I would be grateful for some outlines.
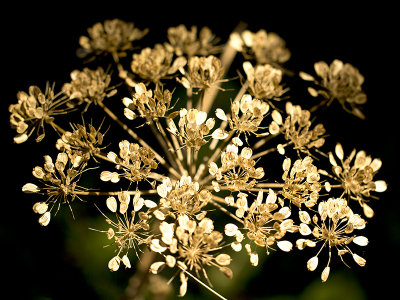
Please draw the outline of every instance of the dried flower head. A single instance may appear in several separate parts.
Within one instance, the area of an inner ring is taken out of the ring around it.
[[[320,176],[317,168],[313,163],[313,159],[308,156],[303,159],[298,159],[291,165],[291,158],[286,158],[283,163],[283,169],[284,173],[282,176],[284,183],[283,187],[280,193],[283,197],[289,200],[294,204],[299,207],[303,204],[307,207],[312,207],[317,204],[319,197],[319,193],[322,187],[320,180]]]
[[[38,86],[29,86],[29,94],[23,91],[18,92],[17,95],[18,103],[9,105],[10,119],[10,123],[11,127],[16,129],[17,134],[14,138],[14,142],[19,144],[25,142],[32,134],[36,129],[37,135],[36,141],[39,142],[45,137],[45,124],[48,124],[57,129],[56,125],[53,123],[55,115],[65,114],[69,112],[68,108],[63,105],[69,100],[54,93],[54,88],[47,85],[45,90],[43,93]]]
[[[258,32],[254,33],[248,30],[244,30],[241,34],[237,33],[232,33],[229,41],[231,46],[244,55],[245,59],[255,59],[258,64],[282,64],[289,60],[291,55],[289,50],[286,47],[285,41],[275,33],[271,32],[267,34],[266,30],[259,30]]]
[[[264,178],[264,169],[261,167],[255,168],[256,161],[252,157],[252,149],[248,147],[243,147],[239,155],[239,152],[237,145],[231,144],[227,146],[227,149],[221,155],[221,167],[218,167],[214,161],[209,164],[209,172],[217,181],[218,185],[224,185],[229,191],[240,191],[252,189],[256,184],[258,179]]]
[[[152,238],[150,231],[150,227],[149,223],[151,218],[151,212],[157,205],[152,201],[143,199],[139,191],[135,192],[131,202],[131,193],[127,191],[118,192],[117,199],[113,196],[108,197],[106,201],[107,208],[112,212],[115,213],[116,222],[109,218],[104,214],[106,221],[111,227],[106,231],[95,230],[104,233],[107,235],[108,240],[112,240],[112,244],[117,247],[117,255],[110,260],[108,266],[111,271],[117,271],[119,268],[121,260],[127,269],[131,267],[128,255],[132,248],[135,253],[138,258],[139,256],[138,251],[141,251],[139,247],[144,244],[149,244]],[[120,256],[123,251],[125,253],[122,258]]]
[[[366,118],[360,109],[360,106],[366,103],[367,97],[361,88],[364,81],[364,77],[360,73],[358,69],[348,63],[344,63],[340,60],[336,59],[329,65],[325,62],[321,61],[314,64],[315,73],[320,77],[320,80],[316,79],[312,76],[303,72],[299,74],[304,80],[311,81],[315,81],[313,82],[324,89],[320,90],[316,90],[310,86],[309,90],[310,94],[315,97],[321,94],[325,99],[324,103],[328,105],[335,99],[341,104],[344,110],[362,119]]]
[[[258,99],[262,99],[266,101],[274,100],[279,101],[281,96],[286,92],[281,84],[282,76],[282,71],[268,64],[252,66],[250,62],[247,61],[243,63],[243,68],[246,74],[249,85],[249,91],[252,96]]]
[[[166,88],[163,92],[161,85],[157,85],[153,96],[153,92],[151,89],[147,89],[143,83],[140,83],[135,86],[135,93],[133,93],[132,99],[127,97],[123,98],[123,104],[125,105],[124,114],[128,119],[132,120],[139,116],[143,118],[147,118],[154,119],[166,117],[166,113],[171,109],[172,109],[171,105],[172,93]],[[137,113],[136,115],[135,110]]]
[[[214,230],[214,225],[212,220],[208,218],[204,218],[199,222],[192,220],[186,215],[180,215],[175,223],[162,222],[160,225],[160,230],[162,234],[161,241],[158,239],[153,239],[150,246],[153,251],[160,253],[165,257],[165,262],[155,262],[149,269],[154,273],[158,273],[161,266],[166,265],[171,268],[177,266],[181,271],[181,278],[180,296],[184,296],[187,288],[187,278],[185,275],[187,271],[194,271],[198,277],[204,276],[208,281],[208,276],[206,271],[206,267],[211,266],[217,268],[228,277],[232,277],[232,271],[227,267],[232,260],[228,254],[217,254],[221,247],[223,236],[220,232]]]
[[[263,192],[259,191],[256,199],[248,208],[247,201],[247,195],[240,193],[236,203],[237,210],[236,215],[243,221],[243,227],[241,230],[234,224],[230,223],[225,226],[225,234],[228,236],[234,236],[236,241],[231,244],[234,251],[240,251],[244,242],[246,237],[258,247],[266,248],[267,255],[275,244],[283,251],[287,252],[291,250],[292,246],[290,241],[280,241],[288,231],[294,231],[294,225],[293,220],[289,219],[291,212],[290,210],[271,188],[264,202],[263,199]],[[257,266],[258,262],[258,255],[255,251],[251,251],[250,245],[246,243],[245,247],[250,257],[250,261],[253,266]]]
[[[204,189],[200,189],[199,183],[192,180],[190,176],[186,176],[184,175],[173,184],[170,178],[163,179],[162,184],[157,186],[157,192],[160,197],[160,206],[166,214],[168,214],[176,218],[182,215],[187,215],[194,218],[196,215],[201,214],[196,218],[201,218],[205,216],[202,210],[208,203],[211,199],[211,192]],[[161,218],[164,218],[162,213]]]
[[[372,217],[374,214],[373,210],[366,204],[367,200],[364,198],[372,198],[371,192],[384,192],[387,188],[386,182],[382,180],[373,181],[374,177],[382,165],[382,161],[379,159],[372,159],[371,156],[367,156],[365,150],[356,152],[355,148],[345,160],[342,144],[338,143],[335,148],[335,155],[339,160],[341,165],[340,167],[331,151],[329,154],[329,158],[332,168],[333,178],[341,183],[345,193],[349,199],[357,200],[363,208],[365,216]]]
[[[354,235],[354,230],[359,230],[365,228],[366,222],[358,215],[353,213],[348,205],[346,200],[339,198],[330,198],[329,200],[320,202],[318,206],[318,215],[314,215],[312,219],[306,211],[300,211],[299,216],[301,223],[299,227],[299,232],[304,238],[299,239],[295,242],[300,251],[306,247],[316,247],[318,243],[323,244],[317,254],[310,259],[307,263],[308,270],[313,271],[318,267],[318,257],[324,248],[328,248],[328,252],[329,256],[327,265],[324,269],[321,275],[321,279],[324,283],[328,279],[333,248],[336,248],[338,255],[345,264],[342,256],[347,253],[350,253],[357,264],[361,266],[365,266],[366,260],[358,255],[352,252],[349,246],[352,242],[360,246],[366,246],[369,240],[363,236]],[[311,235],[313,236],[311,239],[306,237]]]
[[[196,88],[201,90],[206,89],[212,87],[218,87],[218,83],[223,82],[222,77],[224,73],[223,66],[222,68],[221,60],[211,54],[210,56],[206,57],[202,56],[202,57],[195,56],[190,58],[187,65],[187,71],[180,69],[184,76],[177,80],[186,88]]]
[[[318,124],[313,128],[311,128],[312,123],[310,119],[311,115],[308,110],[304,110],[298,105],[294,105],[290,102],[286,102],[286,111],[288,115],[282,127],[282,131],[286,140],[288,141],[288,143],[293,145],[293,148],[302,152],[309,154],[309,150],[313,148],[319,148],[324,145],[325,139],[324,137],[325,131],[323,124]]]
[[[207,119],[207,113],[196,109],[188,109],[182,108],[179,113],[180,117],[177,128],[173,120],[169,118],[168,124],[169,128],[168,129],[169,132],[178,137],[179,142],[182,147],[193,148],[196,152],[204,145],[209,141],[204,138],[210,133],[208,132],[215,126],[215,121],[212,117]]]
[[[182,24],[176,27],[172,27],[168,28],[167,36],[169,43],[168,41],[167,47],[172,49],[174,53],[178,56],[186,55],[188,57],[197,56],[205,56],[216,53],[220,49],[215,45],[217,41],[212,31],[207,27],[202,27],[198,33],[197,26],[192,26],[189,31],[185,25]]]
[[[124,140],[119,143],[120,152],[119,150],[119,156],[115,153],[111,151],[107,156],[110,160],[116,164],[116,170],[122,170],[124,174],[116,173],[118,172],[103,171],[100,176],[101,180],[106,181],[110,181],[115,183],[119,181],[120,177],[123,177],[133,182],[138,182],[147,179],[152,169],[157,169],[157,163],[155,160],[155,154],[149,149],[142,147],[135,143],[130,143],[126,140]]]
[[[186,63],[186,59],[181,56],[173,60],[174,54],[166,47],[160,44],[156,44],[153,48],[148,47],[143,49],[139,54],[133,54],[133,59],[131,63],[131,69],[133,73],[137,75],[144,80],[156,83],[159,83],[161,79],[165,78],[170,75],[174,74],[179,69],[183,67]]]
[[[48,197],[46,201],[35,203],[33,211],[42,215],[39,219],[39,223],[43,226],[47,226],[50,220],[50,212],[56,207],[56,214],[62,204],[67,204],[72,211],[70,204],[75,198],[79,198],[78,193],[85,190],[85,189],[77,184],[85,167],[85,163],[78,163],[71,161],[66,153],[59,153],[54,164],[51,157],[47,155],[44,158],[44,167],[36,166],[32,172],[33,176],[38,179],[43,183],[43,187],[38,187],[37,185],[30,183],[25,184],[22,188],[22,191],[26,193],[38,193],[46,195]],[[47,207],[51,205],[49,209]]]
[[[91,53],[98,55],[105,53],[117,54],[123,56],[126,50],[132,49],[132,42],[143,38],[147,34],[148,30],[147,29],[143,30],[136,28],[132,22],[127,22],[117,19],[107,20],[102,23],[99,22],[87,29],[89,36],[80,36],[79,43],[83,50],[85,55]]]
[[[230,129],[237,134],[238,138],[243,133],[247,141],[248,135],[253,134],[257,136],[263,136],[268,134],[268,132],[260,133],[256,133],[260,129],[264,129],[267,127],[261,127],[261,124],[268,112],[270,107],[268,103],[257,99],[253,99],[250,94],[245,94],[239,99],[234,100],[231,106],[231,116],[226,115],[222,109],[216,109],[216,116],[223,121],[228,121]],[[213,138],[224,139],[229,135],[220,129],[213,133]],[[272,115],[279,114],[276,110]]]
[[[72,100],[78,100],[78,104],[86,102],[88,106],[92,103],[97,105],[101,103],[107,96],[107,98],[111,97],[117,93],[117,91],[114,87],[110,87],[111,78],[110,74],[105,73],[102,67],[100,67],[95,70],[85,68],[81,71],[75,70],[70,74],[72,81],[63,85],[62,89],[63,93],[67,96]]]
[[[57,140],[56,147],[59,150],[67,153],[71,161],[73,161],[75,165],[81,163],[81,160],[87,161],[91,158],[95,158],[96,155],[100,153],[103,147],[101,147],[103,143],[104,135],[100,132],[101,124],[97,130],[92,124],[88,124],[88,130],[85,125],[77,124],[71,124],[72,132],[68,131],[64,132],[60,139]]]

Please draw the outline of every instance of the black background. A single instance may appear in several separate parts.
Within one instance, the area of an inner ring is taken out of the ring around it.
[[[2,7],[1,30],[1,107],[2,133],[1,190],[1,251],[0,262],[2,275],[0,297],[5,293],[4,299],[35,299],[44,290],[54,299],[96,299],[95,295],[85,283],[72,258],[63,252],[62,237],[57,234],[57,228],[40,228],[31,210],[32,201],[21,192],[20,187],[31,179],[30,169],[38,163],[43,152],[41,147],[54,147],[49,145],[36,146],[34,142],[23,145],[13,145],[14,131],[9,128],[8,105],[16,102],[16,91],[27,89],[32,83],[43,87],[46,81],[65,82],[72,69],[81,67],[81,62],[75,55],[79,36],[86,33],[86,29],[96,22],[117,17],[127,21],[133,21],[140,28],[150,28],[155,43],[164,41],[166,28],[180,24],[202,26],[207,25],[224,40],[240,20],[246,22],[253,31],[263,28],[276,32],[285,39],[293,55],[289,64],[298,69],[312,72],[312,64],[319,60],[331,61],[336,58],[357,66],[366,79],[364,87],[369,99],[365,109],[368,121],[361,121],[343,114],[323,116],[337,125],[334,133],[349,150],[355,147],[366,150],[374,157],[382,157],[383,163],[379,178],[388,181],[389,189],[375,206],[376,216],[370,223],[368,235],[371,242],[366,252],[368,262],[366,267],[356,272],[369,299],[378,299],[378,295],[389,295],[398,290],[400,215],[399,197],[396,190],[398,183],[398,157],[395,145],[399,138],[397,104],[399,100],[398,83],[398,23],[392,6],[382,1],[375,5],[363,2],[359,5],[329,1],[323,5],[309,2],[301,5],[288,2],[275,3],[250,1],[222,2],[154,2],[146,1],[139,3],[135,1],[79,2],[55,1],[46,5],[29,5],[17,3]],[[296,272],[279,260],[271,263],[267,268],[285,268],[282,276],[293,279],[296,283],[289,285],[287,279],[283,280],[282,287],[294,292],[302,285],[302,274],[306,271]],[[262,278],[249,288],[257,295],[262,295],[265,284]]]

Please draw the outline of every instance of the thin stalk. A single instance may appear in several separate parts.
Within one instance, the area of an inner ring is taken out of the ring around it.
[[[62,134],[63,134],[67,131],[65,130],[55,123],[54,122],[53,120],[51,123],[50,121],[50,125],[57,131]]]
[[[243,224],[244,223],[243,220],[242,220],[232,213],[230,212],[225,208],[217,202],[216,201],[215,197],[213,197],[211,201],[209,202],[213,205],[217,207],[222,211],[237,221]]]
[[[226,74],[230,67],[236,55],[237,52],[228,42],[225,46],[223,51],[220,57],[222,68],[223,66],[224,72]],[[219,86],[220,86],[221,82],[215,87],[209,88],[205,94],[203,100],[202,106],[202,110],[208,113],[210,110],[215,99],[217,95]],[[234,32],[242,32],[245,28],[248,25],[244,24],[246,23],[240,22],[233,31]]]
[[[178,265],[179,268],[190,277],[200,284],[201,285],[210,291],[215,295],[221,299],[226,300],[228,300],[227,299],[218,293],[210,287],[204,283],[196,277],[182,267]]]
[[[161,146],[168,159],[169,163],[175,168],[179,167],[176,164],[176,159],[174,159],[171,153],[170,148],[164,136],[165,135],[159,134],[159,130],[158,128],[162,126],[155,126],[153,120],[150,120],[148,117],[147,120],[150,125],[151,130],[159,143]]]
[[[98,192],[94,191],[76,191],[74,192],[76,195],[87,196],[115,196],[121,193],[121,191],[107,191],[109,192],[103,191]],[[150,190],[134,191],[126,191],[127,194],[132,195],[139,193],[143,195],[156,194],[157,192],[155,189],[154,190]]]
[[[185,173],[185,170],[182,164],[183,157],[179,157],[179,153],[181,153],[181,151],[178,152],[178,150],[175,144],[171,144],[170,140],[169,140],[165,131],[161,125],[159,120],[157,118],[156,122],[157,128],[161,134],[164,138],[170,150],[172,150],[173,161],[175,162],[179,169],[182,175],[183,174]],[[179,144],[178,147],[179,149]]]
[[[277,148],[275,147],[273,148],[271,148],[264,151],[260,152],[256,154],[251,157],[252,159],[256,159],[257,158],[268,154],[273,152],[277,150]]]

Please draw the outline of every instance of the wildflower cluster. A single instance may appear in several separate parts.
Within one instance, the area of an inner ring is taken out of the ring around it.
[[[312,256],[304,265],[310,271],[317,270],[323,251],[329,256],[321,275],[322,282],[328,279],[332,260],[335,254],[343,261],[349,253],[358,266],[365,266],[366,260],[353,251],[353,245],[366,246],[369,240],[358,232],[366,227],[365,218],[373,218],[376,194],[386,191],[387,185],[377,174],[382,165],[382,160],[370,156],[364,151],[353,150],[346,158],[342,145],[335,141],[332,147],[322,120],[318,120],[317,109],[329,106],[336,99],[344,110],[362,118],[361,105],[367,101],[361,86],[364,79],[355,67],[337,60],[330,65],[324,62],[315,63],[316,78],[304,72],[289,72],[283,65],[291,57],[285,41],[275,33],[243,31],[232,33],[227,43],[221,44],[209,28],[186,27],[181,25],[167,29],[166,41],[136,47],[147,32],[121,20],[107,20],[88,29],[88,35],[79,39],[82,53],[93,57],[83,69],[71,71],[71,81],[63,84],[60,92],[48,85],[43,93],[38,86],[29,86],[29,92],[18,92],[16,104],[10,105],[10,126],[16,130],[15,143],[30,143],[29,138],[36,131],[36,142],[43,141],[46,123],[59,134],[54,146],[57,151],[55,162],[46,154],[43,167],[35,166],[32,173],[38,183],[26,183],[21,191],[48,197],[43,201],[37,201],[33,207],[41,225],[46,226],[62,205],[67,204],[71,210],[75,199],[90,199],[88,206],[95,206],[105,219],[104,228],[96,228],[115,249],[115,253],[107,263],[112,272],[119,270],[121,265],[136,270],[131,265],[142,263],[142,256],[150,255],[147,271],[158,276],[165,267],[176,272],[172,279],[179,278],[179,296],[185,296],[190,277],[220,298],[226,299],[212,288],[211,268],[217,269],[228,278],[236,276],[229,265],[235,264],[232,251],[248,256],[251,267],[260,267],[259,255],[280,251],[309,251]],[[304,96],[303,103],[287,96],[286,77],[295,75],[318,87],[307,87],[312,97],[323,99],[315,105]],[[233,99],[215,100],[224,97],[224,83],[230,79],[228,70],[233,61],[225,58],[232,52],[245,59],[239,63],[245,74],[235,83],[239,86]],[[81,176],[94,173],[101,180],[99,185],[91,188],[83,186]],[[126,136],[117,139],[102,128],[111,121]],[[110,55],[115,65],[101,66],[100,56]],[[97,117],[88,124],[81,120],[92,111]],[[70,129],[63,129],[62,122],[69,123]],[[99,112],[105,114],[97,125]],[[104,66],[112,70],[105,73]],[[218,97],[211,91],[218,91]]]

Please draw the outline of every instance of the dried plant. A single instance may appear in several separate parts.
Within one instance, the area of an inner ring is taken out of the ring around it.
[[[58,152],[54,163],[49,155],[44,155],[44,166],[34,166],[32,174],[39,183],[28,183],[22,186],[22,192],[37,194],[46,198],[33,204],[33,211],[40,215],[39,224],[46,227],[64,203],[72,210],[76,199],[94,199],[98,210],[106,221],[105,228],[96,228],[116,250],[108,265],[110,271],[117,271],[122,263],[127,268],[141,263],[143,256],[149,255],[148,273],[159,274],[164,267],[174,270],[180,281],[179,296],[185,296],[189,277],[221,298],[226,299],[213,288],[208,269],[217,267],[228,279],[236,276],[229,267],[236,262],[228,252],[233,251],[248,255],[251,266],[259,266],[259,253],[277,251],[309,251],[312,256],[305,264],[306,269],[313,271],[317,269],[322,251],[327,248],[328,260],[322,271],[322,282],[328,279],[334,251],[344,263],[345,254],[349,253],[358,265],[365,266],[366,260],[351,250],[352,246],[367,246],[368,238],[354,233],[367,227],[364,217],[372,219],[375,194],[387,190],[386,182],[375,178],[382,164],[381,159],[373,159],[363,151],[354,150],[346,157],[340,142],[331,150],[325,127],[320,121],[316,122],[318,109],[329,105],[336,99],[345,110],[361,118],[365,117],[360,108],[367,100],[362,88],[364,78],[355,67],[335,59],[331,65],[324,62],[315,62],[316,78],[304,72],[288,72],[283,64],[291,57],[285,41],[275,33],[243,31],[233,32],[226,44],[221,44],[209,28],[192,27],[189,31],[184,25],[167,29],[166,41],[140,49],[136,47],[147,32],[121,20],[107,20],[88,29],[89,36],[80,37],[79,43],[86,55],[92,55],[96,68],[85,67],[71,72],[71,82],[64,83],[60,92],[47,85],[43,93],[37,86],[29,86],[29,93],[18,91],[16,104],[10,105],[10,126],[16,130],[15,142],[23,145],[36,130],[36,143],[45,139],[45,126],[53,128],[59,137],[54,143]],[[307,88],[312,97],[322,98],[319,104],[309,107],[306,94],[302,103],[294,103],[295,99],[288,100],[285,76],[297,76],[317,86]],[[226,90],[223,85],[229,78],[229,69],[235,56],[226,53],[241,53],[243,75],[234,99],[226,98],[219,103],[212,91],[219,91],[222,99]],[[84,186],[81,179],[89,169],[95,170],[102,181],[112,183],[89,188]],[[103,130],[105,120],[113,121],[127,137],[116,141]],[[105,113],[100,124],[87,124],[79,120],[94,107]],[[100,66],[99,55],[111,55],[115,66]],[[120,106],[120,112],[114,112],[105,104],[112,99]],[[69,131],[60,125],[64,114],[68,114]],[[155,139],[147,134],[140,136],[142,126],[154,134]],[[103,67],[117,71],[105,73]]]

